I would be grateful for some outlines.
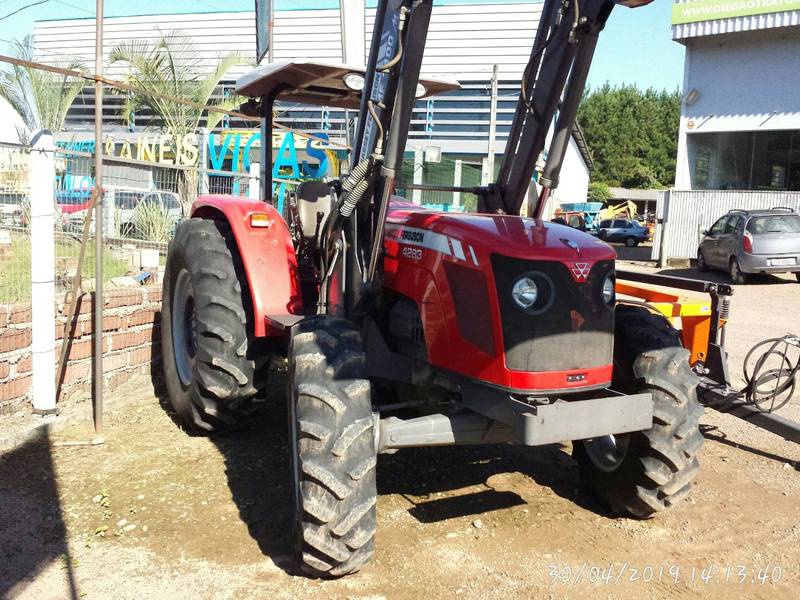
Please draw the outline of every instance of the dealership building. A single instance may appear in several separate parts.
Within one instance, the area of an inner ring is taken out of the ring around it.
[[[672,38],[686,47],[679,152],[675,188],[679,190],[731,190],[800,191],[800,91],[798,64],[800,57],[800,0],[690,0],[674,2]]]
[[[516,105],[523,70],[528,60],[542,9],[542,2],[470,3],[449,4],[445,1],[434,6],[421,75],[459,80],[461,90],[418,101],[412,118],[407,149],[405,180],[424,172],[424,183],[472,186],[487,182],[491,178],[487,166],[490,131],[493,67],[498,64],[495,155],[503,154]],[[131,40],[156,40],[161,32],[175,31],[192,39],[199,52],[200,64],[210,68],[219,55],[235,51],[255,61],[255,16],[252,11],[115,17],[104,20],[104,48],[106,55],[115,44]],[[274,16],[272,61],[301,58],[336,63],[343,63],[342,30],[347,29],[347,64],[362,65],[372,34],[375,9],[353,1],[357,12],[343,24],[338,8],[279,10]],[[34,27],[35,52],[41,61],[55,60],[58,55],[76,57],[91,65],[94,59],[94,19],[39,20]],[[301,131],[327,134],[333,142],[344,142],[345,112],[334,108],[282,104],[276,116],[276,121]],[[553,203],[586,201],[591,158],[581,134],[576,131],[566,157],[562,178]],[[67,126],[73,139],[91,139],[93,119],[93,89],[87,88],[69,112]],[[127,132],[121,109],[125,97],[108,93],[104,98],[104,120],[108,131],[135,144],[146,116],[137,120],[137,132]],[[243,66],[228,72],[218,94],[232,93],[236,78],[252,67]],[[254,125],[235,121],[221,123],[215,131],[218,140],[225,139],[220,128],[240,129]],[[426,194],[425,202],[447,202],[452,194]],[[112,65],[105,73],[112,78],[124,75],[120,68]]]
[[[800,0],[675,0],[672,5],[672,39],[686,48],[675,184],[672,190],[661,194],[656,210],[658,221],[652,256],[663,264],[694,259],[703,234],[717,219],[732,209],[755,209],[784,206],[800,212],[800,96],[798,82],[798,60],[800,56]]]

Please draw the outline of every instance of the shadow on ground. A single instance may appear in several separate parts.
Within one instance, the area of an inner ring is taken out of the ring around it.
[[[652,247],[650,244],[644,245],[639,245],[631,248],[627,247],[623,244],[612,243],[611,245],[617,253],[618,260],[645,263],[652,263],[651,255],[652,251]]]
[[[526,501],[516,493],[487,486],[486,482],[493,475],[518,472],[551,489],[557,494],[593,512],[608,514],[580,487],[577,465],[559,446],[532,448],[497,445],[406,449],[398,453],[379,457],[377,469],[378,492],[380,496],[392,494],[403,495],[415,505],[408,512],[420,522],[429,523],[470,515],[477,515],[522,504]],[[285,369],[282,361],[271,370],[267,396],[271,399],[246,428],[211,438],[224,459],[227,481],[240,517],[263,553],[284,570],[291,571],[291,499],[285,395]],[[172,415],[158,365],[153,368],[154,385],[164,409]],[[475,486],[478,491],[429,500],[425,497],[440,492],[452,492]]]
[[[702,273],[692,266],[685,268],[668,268],[660,270],[658,274],[662,274],[690,279],[729,284],[731,283],[730,277],[726,272],[714,270],[708,272]],[[746,285],[765,285],[786,284],[787,280],[781,278],[773,275],[765,274],[757,274],[748,276]]]
[[[291,497],[289,487],[289,466],[287,426],[288,420],[285,404],[285,374],[272,367],[266,397],[270,398],[269,404],[255,414],[244,427],[222,434],[215,435],[210,438],[224,459],[225,473],[232,498],[238,509],[239,518],[246,524],[249,533],[263,554],[270,557],[275,564],[286,571],[290,570]],[[162,372],[161,357],[154,357],[151,368],[153,387],[162,407],[172,419],[176,427],[181,427],[169,402]]]
[[[719,443],[738,450],[742,450],[764,458],[785,464],[794,465],[793,469],[800,472],[800,462],[795,462],[788,458],[741,443],[729,440],[726,433],[717,426],[707,425],[701,425],[701,431],[705,439]]]
[[[73,563],[67,540],[67,530],[62,516],[58,485],[53,465],[51,441],[45,433],[41,436],[7,453],[0,456],[0,598],[12,597],[21,584],[33,579],[52,562],[58,560],[67,580],[70,599],[75,600],[79,597],[76,583]]]

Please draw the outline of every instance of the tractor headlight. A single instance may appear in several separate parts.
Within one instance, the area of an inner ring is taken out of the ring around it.
[[[610,305],[614,302],[615,298],[615,278],[613,273],[609,273],[605,278],[603,282],[602,291],[603,299],[605,303]]]
[[[512,296],[516,304],[523,309],[529,309],[536,303],[539,293],[538,287],[531,277],[523,276],[515,283],[512,289]]]
[[[345,75],[343,79],[344,84],[350,89],[354,91],[359,92],[363,90],[365,82],[365,79],[363,75],[359,73],[350,73]]]

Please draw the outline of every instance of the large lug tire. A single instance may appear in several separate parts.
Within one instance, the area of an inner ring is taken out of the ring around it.
[[[254,412],[252,401],[257,392],[254,382],[256,363],[248,336],[246,284],[234,243],[227,225],[210,220],[193,218],[180,223],[169,246],[164,279],[161,317],[162,361],[168,396],[180,422],[191,432],[206,434],[235,427],[243,417]]]
[[[288,394],[292,468],[292,485],[294,489],[294,526],[295,558],[299,572],[312,577],[337,577],[357,571],[371,559],[374,551],[377,494],[375,473],[376,453],[370,382],[365,377],[365,357],[359,332],[346,320],[321,316],[299,323],[290,343],[289,354]]]
[[[582,480],[615,514],[640,518],[648,518],[673,505],[686,496],[699,469],[698,454],[704,441],[698,425],[703,412],[696,395],[697,378],[688,364],[689,352],[682,348],[679,335],[662,316],[653,314],[645,308],[621,305],[616,310],[614,388],[625,393],[651,393],[654,401],[653,428],[644,431],[575,443],[573,454],[579,465]]]

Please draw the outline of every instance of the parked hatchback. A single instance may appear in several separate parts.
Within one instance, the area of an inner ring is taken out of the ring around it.
[[[608,219],[600,221],[598,233],[598,237],[604,241],[609,242],[619,242],[624,244],[629,247],[634,247],[641,243],[650,240],[650,233],[648,229],[635,220],[631,219]]]
[[[703,272],[713,268],[727,271],[734,283],[746,283],[747,275],[758,273],[794,273],[800,282],[800,216],[786,207],[753,211],[733,210],[716,221],[709,230],[705,231],[697,255],[697,269]]]

